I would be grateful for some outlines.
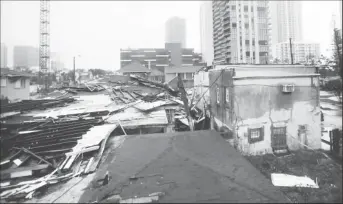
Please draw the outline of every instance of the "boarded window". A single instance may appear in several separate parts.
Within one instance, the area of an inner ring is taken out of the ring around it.
[[[1,78],[1,87],[6,87],[7,85],[7,78]]]
[[[262,128],[256,128],[250,129],[249,127],[248,132],[248,140],[250,144],[253,143],[261,141],[265,140],[264,139],[264,127],[260,127]]]
[[[24,79],[22,79],[20,80],[21,84],[21,88],[25,88],[25,87],[26,83],[25,85],[26,80]]]

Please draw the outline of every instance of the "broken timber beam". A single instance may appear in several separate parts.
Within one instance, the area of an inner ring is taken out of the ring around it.
[[[35,154],[29,150],[23,147],[21,148],[20,149],[29,154],[35,157],[41,161],[42,161],[51,166],[55,168],[53,164],[47,161],[41,157]]]

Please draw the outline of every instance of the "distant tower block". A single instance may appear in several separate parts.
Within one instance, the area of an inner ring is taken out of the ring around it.
[[[50,62],[50,25],[50,4],[49,0],[40,0],[40,37],[39,58],[39,63],[40,71],[45,72],[49,70],[50,65],[49,60]]]

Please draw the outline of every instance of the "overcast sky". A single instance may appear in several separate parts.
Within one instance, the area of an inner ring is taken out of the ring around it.
[[[58,53],[68,68],[72,68],[72,58],[76,55],[82,55],[77,60],[77,67],[84,68],[99,68],[111,70],[119,69],[120,61],[119,48],[164,48],[165,29],[164,24],[167,19],[173,16],[178,16],[186,19],[187,33],[187,47],[200,51],[200,42],[199,13],[201,1],[90,1],[50,1],[51,13],[50,17],[51,45],[51,51]],[[13,59],[13,45],[24,45],[39,46],[39,1],[1,1],[1,42],[7,45],[9,53],[8,64],[12,67]],[[330,25],[332,13],[339,14],[338,1],[303,1],[303,33],[304,39],[320,43],[323,54],[330,44],[331,36]]]

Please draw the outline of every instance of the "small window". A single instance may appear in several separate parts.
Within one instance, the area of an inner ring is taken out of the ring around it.
[[[16,89],[20,89],[21,87],[21,80],[17,80],[16,82],[15,80],[15,87]]]
[[[244,11],[247,12],[248,10],[248,6],[244,6]]]
[[[6,87],[7,85],[7,78],[1,78],[1,87]]]
[[[25,88],[25,87],[26,83],[25,85],[26,80],[25,79],[21,79],[21,88]]]
[[[261,141],[265,140],[264,139],[264,127],[260,127],[262,128],[254,128],[252,129],[248,128],[248,141],[249,143],[253,143]]]

